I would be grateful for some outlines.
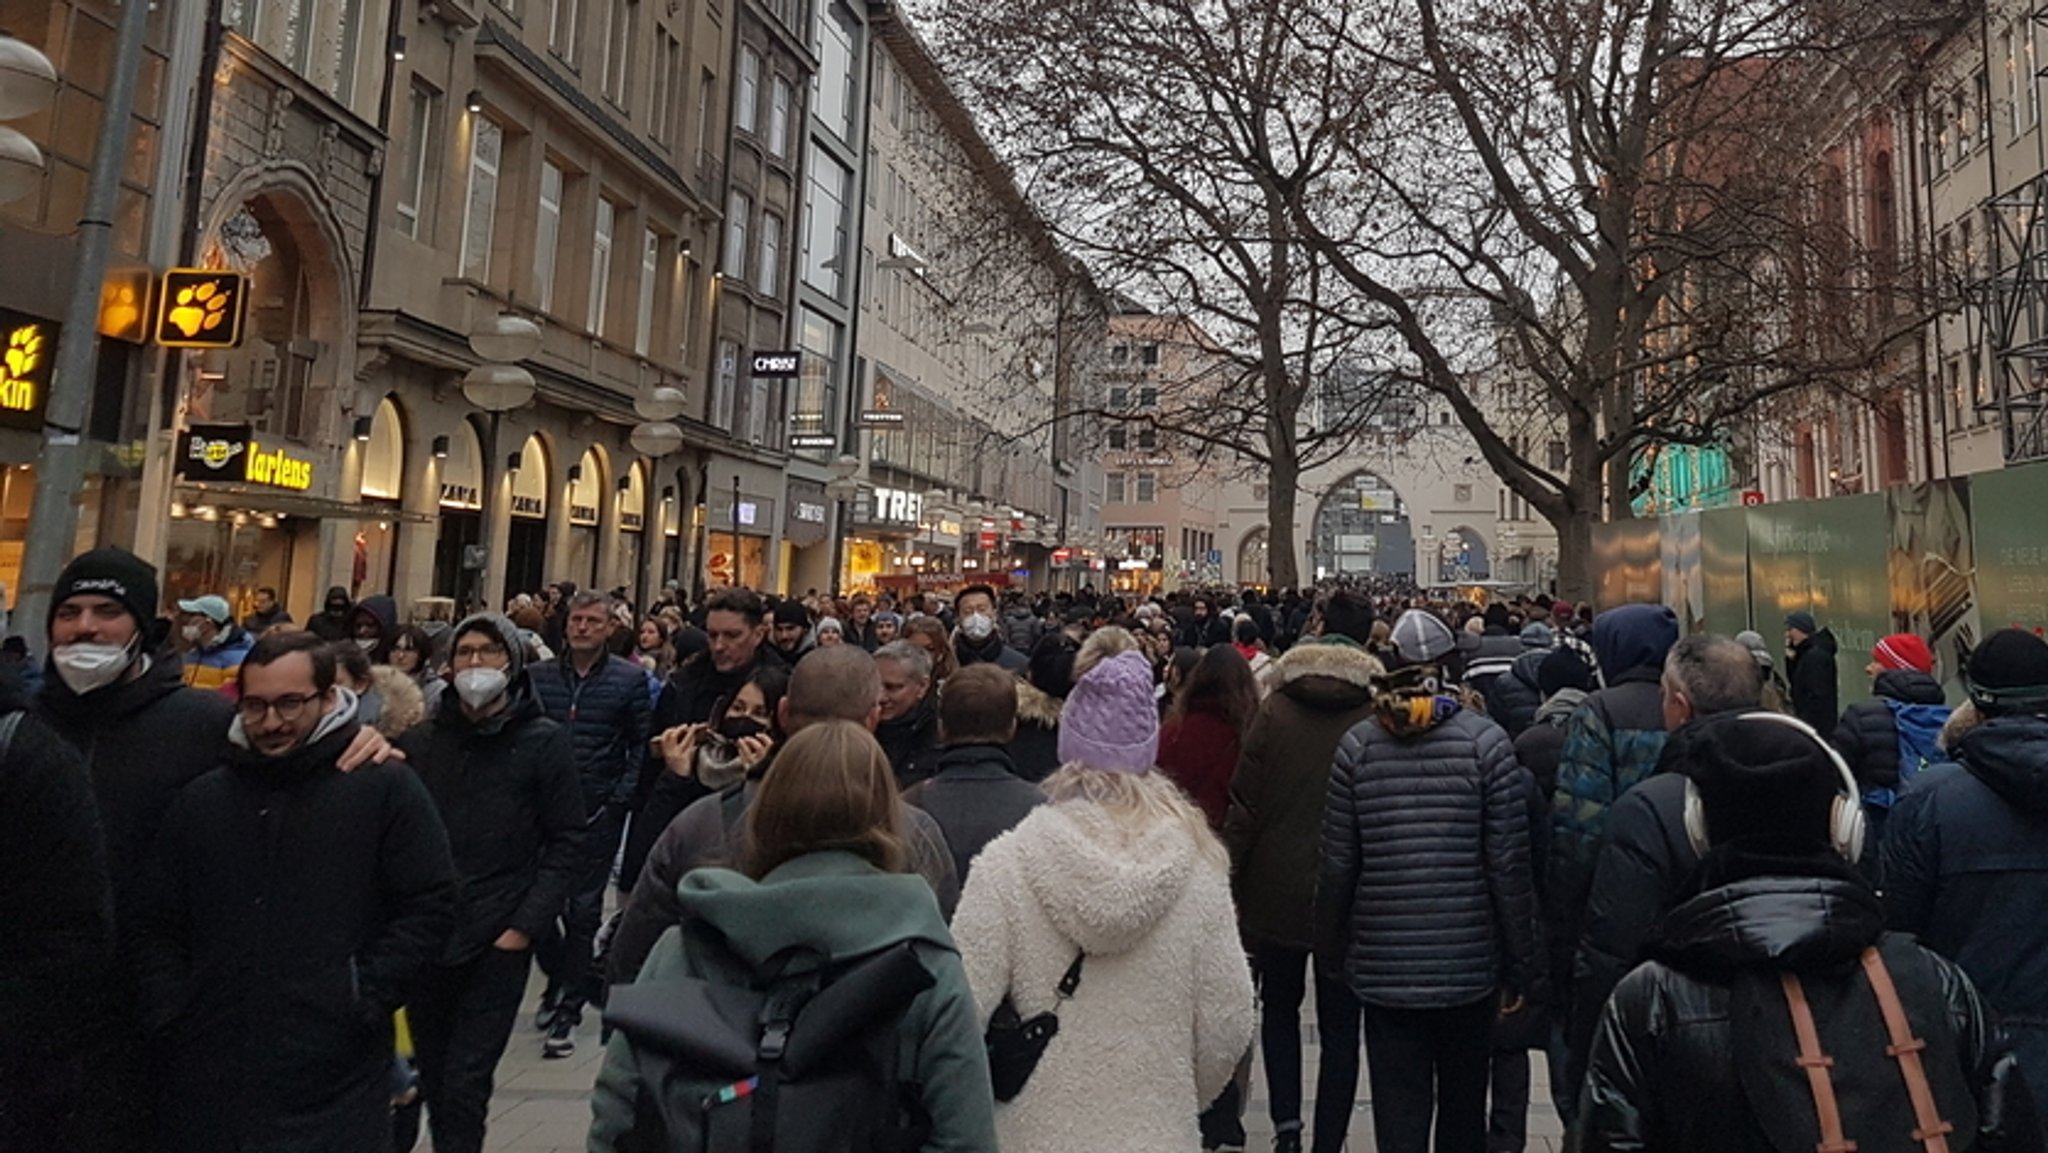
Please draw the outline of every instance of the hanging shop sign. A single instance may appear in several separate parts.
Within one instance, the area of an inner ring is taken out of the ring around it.
[[[810,434],[796,434],[789,437],[789,445],[792,450],[834,450],[837,446],[836,437],[830,435]]]
[[[870,519],[872,523],[918,527],[922,524],[923,498],[921,493],[884,487],[877,487],[872,490]]]
[[[904,411],[881,409],[872,409],[859,411],[857,422],[859,427],[869,429],[891,429],[903,427],[908,419]]]
[[[61,325],[7,310],[0,310],[0,334],[4,334],[4,347],[0,347],[0,426],[34,431],[42,428]]]
[[[176,461],[176,475],[190,481],[235,482],[304,492],[312,487],[315,462],[294,455],[289,449],[265,445],[255,438],[248,424],[222,425],[194,425],[182,435]]]
[[[802,355],[800,351],[771,351],[754,353],[751,364],[751,375],[756,378],[794,378],[800,376]]]
[[[243,274],[215,269],[171,269],[164,274],[158,297],[156,336],[159,346],[175,348],[232,348],[240,345],[246,308],[247,278]]]

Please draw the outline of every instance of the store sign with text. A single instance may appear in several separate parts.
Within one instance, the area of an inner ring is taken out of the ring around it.
[[[235,482],[304,492],[312,488],[314,461],[297,456],[285,447],[266,446],[255,438],[250,425],[195,425],[182,435],[176,462],[176,474],[185,480]]]
[[[915,492],[884,487],[876,487],[872,492],[872,519],[875,523],[917,526],[922,522],[922,494]]]
[[[0,310],[0,375],[0,426],[34,431],[42,428],[61,325],[7,310]]]

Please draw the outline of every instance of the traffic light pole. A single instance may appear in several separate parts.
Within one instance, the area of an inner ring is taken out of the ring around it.
[[[28,527],[14,618],[40,634],[49,610],[49,597],[58,575],[75,547],[79,490],[83,481],[86,449],[84,431],[97,373],[98,314],[122,167],[128,151],[135,90],[151,4],[144,0],[124,0],[84,210],[79,222],[74,281],[59,340],[44,423],[44,446],[37,460],[37,482]]]

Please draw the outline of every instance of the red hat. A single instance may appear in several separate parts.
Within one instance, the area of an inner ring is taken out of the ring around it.
[[[1883,638],[1873,647],[1872,654],[1874,661],[1885,669],[1901,671],[1911,670],[1931,675],[1934,669],[1934,655],[1925,641],[1913,634],[1894,634]]]
[[[1570,601],[1560,600],[1553,603],[1551,613],[1557,619],[1568,621],[1574,618],[1576,611],[1574,606]]]

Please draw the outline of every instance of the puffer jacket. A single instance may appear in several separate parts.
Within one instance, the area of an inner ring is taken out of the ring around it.
[[[1533,892],[1525,789],[1511,744],[1497,724],[1438,698],[1438,720],[1423,732],[1396,737],[1376,715],[1355,725],[1341,740],[1332,766],[1323,828],[1316,951],[1327,968],[1339,956],[1351,990],[1365,1003],[1389,1008],[1428,1009],[1469,1005],[1505,986],[1518,993],[1532,989],[1539,960],[1533,936]]]
[[[1586,1151],[1655,1150],[1659,1153],[1763,1153],[1819,1146],[1818,1121],[1777,975],[1798,973],[1813,1010],[1847,1137],[1866,1149],[1917,1149],[1914,1114],[1897,1064],[1886,1052],[1877,1001],[1855,959],[1877,947],[1898,990],[1914,1035],[1928,1043],[1922,1054],[1938,1114],[1956,1127],[1949,1147],[1991,1151],[2040,1149],[2042,1135],[1977,991],[1959,969],[1901,936],[1885,936],[1876,894],[1840,865],[1817,865],[1814,875],[1736,873],[1673,910],[1654,952],[1657,959],[1638,968],[1623,981],[1603,1012],[1576,1128]]]
[[[1544,701],[1539,678],[1539,668],[1552,649],[1521,653],[1507,671],[1485,681],[1482,686],[1489,717],[1501,725],[1512,738],[1517,738],[1530,727]]]
[[[1874,698],[1853,703],[1843,713],[1833,735],[1833,742],[1865,790],[1897,790],[1902,783],[1898,755],[1898,732],[1893,705],[1926,709],[1931,726],[1938,730],[1950,714],[1941,685],[1933,677],[1915,670],[1888,670],[1877,677],[1873,686]]]
[[[1020,679],[1017,685],[1018,709],[1016,732],[1009,749],[1017,775],[1022,779],[1033,783],[1045,780],[1060,767],[1057,746],[1059,721],[1064,701],[1042,691],[1027,681]]]
[[[1840,713],[1840,690],[1838,678],[1838,642],[1830,630],[1824,628],[1797,646],[1791,655],[1787,670],[1793,714],[1828,738]]]
[[[237,626],[229,624],[211,647],[193,649],[183,655],[183,682],[189,687],[207,691],[222,691],[232,693],[237,682],[240,667],[253,647],[255,638]]]
[[[1271,668],[1271,690],[1247,729],[1237,769],[1231,780],[1223,836],[1233,864],[1232,882],[1242,935],[1248,942],[1297,949],[1313,947],[1316,881],[1320,864],[1320,841],[1331,765],[1342,736],[1371,713],[1372,679],[1383,672],[1380,662],[1354,643],[1305,641],[1288,650]]]
[[[1043,635],[1044,627],[1042,622],[1026,605],[1014,604],[1002,610],[999,621],[999,627],[1006,643],[1010,648],[1028,656],[1033,650]]]
[[[607,804],[626,805],[633,801],[648,741],[651,709],[648,674],[637,663],[606,654],[587,676],[579,676],[567,651],[557,658],[537,663],[527,670],[531,686],[548,717],[568,730],[587,810],[591,815]]]
[[[2048,1101],[2048,883],[2048,723],[2048,719],[2024,716],[1994,717],[1964,734],[1953,750],[1960,766],[1926,769],[1894,806],[1882,847],[1888,924],[1959,964],[1974,980],[2014,1034],[2021,1063],[2037,1101]]]

